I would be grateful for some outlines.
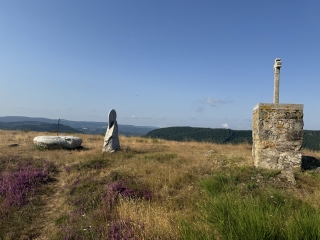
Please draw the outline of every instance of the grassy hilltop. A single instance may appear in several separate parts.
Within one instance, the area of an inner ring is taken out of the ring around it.
[[[37,149],[33,144],[33,138],[40,135],[49,135],[50,133],[11,131],[0,130],[0,239],[315,239],[320,238],[320,200],[320,174],[316,167],[320,158],[320,152],[303,149],[303,154],[314,163],[302,171],[296,172],[297,185],[290,185],[282,178],[279,171],[266,170],[254,168],[251,156],[251,146],[247,144],[232,145],[189,141],[179,142],[148,138],[120,136],[121,151],[110,154],[101,152],[104,137],[100,135],[75,134],[83,139],[83,149],[70,151],[61,149],[52,151]]]

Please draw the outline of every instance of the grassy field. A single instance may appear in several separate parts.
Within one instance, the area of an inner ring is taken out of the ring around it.
[[[186,142],[178,142],[136,137],[120,137],[121,150],[114,153],[101,153],[104,135],[76,135],[83,139],[83,150],[40,150],[33,145],[33,138],[40,135],[51,135],[46,133],[0,130],[0,239],[320,239],[320,212],[319,208],[320,186],[320,174],[317,169],[295,172],[297,185],[292,185],[282,178],[280,172],[253,168],[250,145],[220,145],[208,143]],[[304,155],[320,159],[320,152],[303,150]]]

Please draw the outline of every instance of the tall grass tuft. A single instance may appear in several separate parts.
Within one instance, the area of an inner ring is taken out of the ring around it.
[[[144,230],[142,229],[144,228],[143,224],[137,224],[132,221],[133,220],[127,219],[123,220],[123,219],[122,219],[112,222],[111,223],[108,232],[108,239],[113,240],[117,240],[130,239],[134,240],[134,239],[138,240],[141,239],[139,235],[137,233]]]
[[[283,230],[284,234],[287,238],[288,239],[320,239],[320,225],[319,227],[320,219],[320,209],[318,208],[314,208],[305,204],[303,204],[297,211],[293,211],[293,213],[288,219],[285,225],[286,226]]]
[[[257,186],[253,189],[244,181],[235,174],[224,174],[219,173],[201,182],[203,188],[207,194],[201,204],[201,210],[204,214],[203,222],[211,227],[212,231],[207,234],[215,237],[216,234],[213,229],[216,229],[219,239],[292,239],[319,239],[320,235],[320,228],[319,224],[320,216],[320,211],[309,204],[300,200],[294,196],[272,186]],[[190,239],[190,234],[194,235],[195,231],[192,227],[182,223],[184,231],[183,233],[185,237]],[[251,171],[248,167],[247,171]],[[273,176],[270,172],[269,176]]]

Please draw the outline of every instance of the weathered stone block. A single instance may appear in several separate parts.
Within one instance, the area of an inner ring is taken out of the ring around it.
[[[301,166],[301,160],[302,156],[300,152],[303,138],[303,104],[280,104],[276,103],[272,104],[261,103],[254,107],[253,113],[252,124],[253,129],[252,130],[253,144],[252,153],[254,161],[254,165],[258,167],[283,170],[295,168]]]
[[[49,149],[64,148],[71,149],[75,149],[80,147],[82,143],[82,139],[78,137],[70,136],[38,136],[34,138],[33,141],[35,145],[41,148]]]

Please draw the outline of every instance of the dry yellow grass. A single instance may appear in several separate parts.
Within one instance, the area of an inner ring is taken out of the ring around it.
[[[37,239],[50,239],[60,231],[56,222],[59,217],[72,211],[72,207],[66,202],[67,194],[65,189],[78,179],[95,178],[107,179],[115,173],[134,177],[151,187],[155,195],[156,201],[150,201],[121,199],[116,209],[119,218],[124,219],[128,218],[138,223],[143,221],[144,229],[140,237],[146,239],[156,233],[160,233],[166,236],[175,237],[179,235],[179,222],[182,218],[192,221],[197,207],[197,203],[201,198],[202,191],[199,185],[199,179],[204,179],[219,170],[236,166],[253,166],[251,154],[251,146],[247,144],[235,145],[221,145],[209,143],[189,142],[178,142],[137,137],[128,137],[120,136],[121,151],[113,153],[102,153],[103,135],[93,135],[75,134],[83,140],[83,150],[38,150],[33,143],[33,138],[40,135],[53,135],[47,133],[0,130],[0,156],[14,155],[24,158],[36,158],[43,159],[53,162],[60,172],[55,176],[57,181],[51,183],[53,191],[51,195],[45,196],[46,205],[36,221],[29,227],[40,233]],[[77,171],[66,171],[65,168],[100,158],[109,164],[100,170],[90,169],[85,169]],[[300,196],[304,197],[308,195],[313,202],[320,196],[320,191],[313,186]],[[320,157],[320,152],[304,150],[304,154],[309,156]]]

